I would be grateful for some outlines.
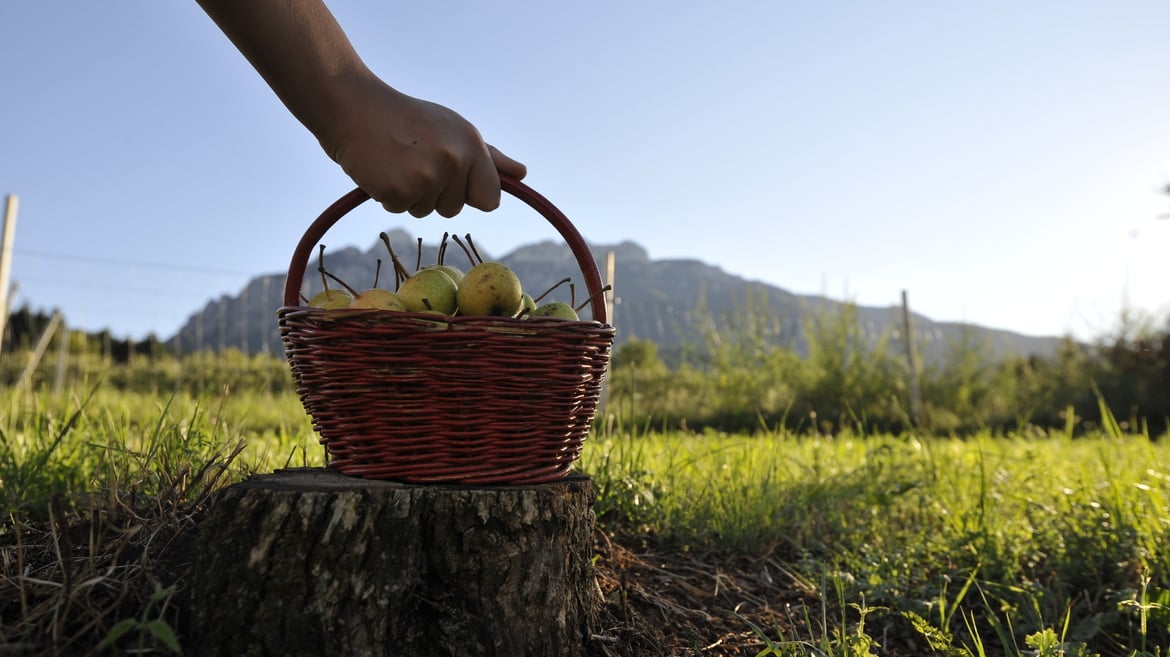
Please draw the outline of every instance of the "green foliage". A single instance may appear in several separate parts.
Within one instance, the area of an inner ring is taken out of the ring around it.
[[[83,391],[85,395],[38,393],[9,389],[0,394],[0,517],[18,516],[44,517],[50,499],[56,495],[75,504],[114,498],[129,489],[147,499],[178,488],[197,496],[202,490],[193,478],[222,455],[239,448],[235,465],[243,473],[290,463],[318,463],[323,460],[309,419],[294,395],[273,396],[260,393],[226,394],[204,398],[176,392],[162,397],[142,393],[117,391],[104,384]]]
[[[145,652],[149,643],[159,643],[168,653],[183,655],[176,632],[166,618],[166,612],[176,592],[175,586],[163,587],[156,583],[154,592],[146,602],[141,617],[124,619],[115,624],[97,646],[97,650],[107,650],[123,642],[129,643],[132,636],[135,640],[137,652]]]
[[[20,411],[15,400],[9,400],[8,415],[19,420],[0,427],[0,482],[3,486],[0,496],[0,509],[5,515],[25,513],[33,508],[40,509],[54,492],[64,490],[80,490],[88,481],[89,468],[84,465],[85,441],[67,439],[78,423],[82,410],[76,410],[63,420],[51,413],[39,412],[26,417]]]
[[[175,355],[167,353],[162,347],[149,348],[154,342],[148,340],[140,353],[128,349],[118,358],[114,358],[107,343],[78,332],[68,331],[54,336],[43,360],[28,372],[23,384],[27,389],[58,392],[101,381],[104,387],[159,396],[179,392],[197,396],[219,395],[226,389],[282,394],[294,388],[289,366],[284,359],[267,354],[248,355],[232,348],[219,352],[197,352]],[[9,387],[20,382],[31,359],[31,349],[27,347],[4,352],[0,364],[0,381]]]
[[[840,313],[810,312],[805,319],[805,337],[808,347],[808,356],[804,367],[793,369],[802,401],[801,415],[810,418],[814,430],[829,433],[845,428],[860,432],[902,424],[907,404],[901,402],[908,388],[905,369],[887,350],[889,335],[881,335],[875,343],[867,339],[858,320],[856,306],[849,304]]]
[[[785,335],[762,294],[746,298],[734,310],[714,318],[701,300],[694,315],[711,319],[696,327],[703,346],[671,368],[664,365],[652,343],[633,339],[617,350],[611,370],[607,412],[629,425],[763,432],[783,429],[813,434],[895,432],[915,429],[937,434],[971,435],[985,430],[1008,434],[1074,434],[1103,428],[1117,408],[1116,429],[1155,437],[1166,431],[1170,415],[1170,320],[1160,334],[1151,320],[1138,321],[1126,314],[1116,332],[1089,346],[1066,338],[1055,356],[995,359],[970,329],[947,341],[942,358],[919,367],[922,411],[916,422],[911,416],[910,369],[900,343],[896,350],[890,334],[870,335],[864,331],[855,305],[847,304],[838,311],[806,309],[800,335]]]
[[[988,356],[987,346],[977,341],[972,330],[960,330],[958,339],[949,341],[946,348],[946,354],[942,363],[930,365],[924,368],[922,385],[926,425],[933,431],[944,433],[967,433],[993,426],[1001,426],[1016,419],[1011,415],[1021,410],[1011,402],[1016,398],[1016,382],[1007,369],[996,365]]]

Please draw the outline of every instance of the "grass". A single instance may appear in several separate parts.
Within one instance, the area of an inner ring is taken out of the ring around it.
[[[1091,436],[982,434],[966,439],[904,435],[800,436],[781,431],[752,436],[608,428],[590,438],[578,467],[593,478],[602,540],[598,547],[598,580],[619,643],[603,643],[596,654],[811,655],[1165,655],[1170,642],[1170,512],[1170,441],[1123,433],[1119,427]],[[211,492],[228,483],[285,465],[321,465],[323,458],[307,418],[293,396],[225,395],[208,399],[138,395],[91,386],[66,395],[3,393],[0,410],[0,653],[29,654],[177,652],[182,642],[182,541]]]
[[[237,477],[285,463],[320,464],[324,458],[299,403],[294,396],[260,396],[197,398],[180,394],[162,396],[113,391],[94,386],[73,395],[23,394],[11,391],[0,400],[0,482],[5,483],[0,498],[6,516],[14,512],[43,510],[49,497],[54,493],[73,498],[88,498],[100,491],[111,494],[132,488],[149,496],[182,482],[168,480],[210,461],[227,448],[238,452],[232,462]]]
[[[616,531],[653,536],[656,542],[680,551],[782,557],[800,577],[860,628],[863,619],[933,642],[939,650],[987,651],[986,641],[995,640],[994,654],[1025,654],[1030,636],[1060,628],[1059,638],[1102,654],[1150,654],[1151,646],[1170,646],[1170,581],[1170,553],[1162,547],[1170,540],[1170,443],[1129,435],[1019,437],[983,434],[969,439],[878,436],[799,437],[782,433],[755,437],[644,432],[603,435],[594,440],[580,464],[598,485],[600,522]]]
[[[218,487],[301,457],[296,464],[313,463],[312,434],[297,401],[260,398],[200,400],[180,395],[164,397],[115,392],[95,386],[75,395],[27,394],[10,391],[0,401],[0,655],[129,654],[133,652],[175,653],[181,648],[176,627],[181,626],[184,554],[197,513]]]

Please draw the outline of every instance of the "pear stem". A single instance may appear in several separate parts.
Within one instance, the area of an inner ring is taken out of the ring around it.
[[[482,263],[484,261],[478,250],[475,246],[470,233],[466,233],[465,237],[469,246],[474,254],[479,263]],[[473,263],[473,265],[477,263]]]
[[[607,284],[600,289],[597,293],[591,295],[580,304],[574,307],[574,310],[579,313],[599,294],[604,294],[612,289],[612,285]]]
[[[421,261],[423,242],[423,238],[419,237],[417,240],[416,270],[416,272],[421,269]]]
[[[410,277],[405,268],[401,263],[393,248],[387,232],[382,232],[378,235],[388,249],[395,272],[395,291],[397,291],[401,282]]]
[[[445,230],[439,246],[436,264],[441,266],[444,262],[445,253],[447,246],[449,233]]]
[[[562,279],[553,285],[545,291],[539,296],[534,299],[534,303],[538,303],[543,299],[550,293],[555,289],[560,286],[571,281],[571,277],[567,277]]]
[[[328,290],[328,281],[325,275],[324,258],[326,246],[323,244],[319,244],[319,249],[318,270],[322,277],[323,290]]]
[[[464,251],[468,258],[472,267],[473,267],[477,264],[475,259],[471,251],[465,243],[455,234],[452,238],[461,248]]]
[[[372,287],[376,288],[378,284],[380,276],[380,271],[382,267],[382,259],[378,258],[376,261],[376,268],[375,275]]]
[[[346,289],[352,296],[356,297],[359,293],[343,280],[339,277],[321,268],[323,275],[333,280]]]

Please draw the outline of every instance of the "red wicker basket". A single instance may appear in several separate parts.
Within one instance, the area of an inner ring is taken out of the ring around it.
[[[457,316],[436,321],[435,315],[367,309],[326,310],[301,305],[300,292],[308,261],[329,227],[370,197],[357,188],[329,206],[306,231],[292,257],[278,315],[279,329],[300,398],[325,448],[329,466],[347,475],[412,483],[527,484],[555,481],[568,474],[592,426],[609,361],[615,330],[608,324],[599,271],[587,244],[564,214],[540,194],[515,179],[501,175],[502,188],[541,214],[565,239],[579,266],[590,297],[591,320]]]

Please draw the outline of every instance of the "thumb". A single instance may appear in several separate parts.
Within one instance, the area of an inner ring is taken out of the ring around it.
[[[498,172],[518,180],[523,179],[527,172],[526,166],[522,163],[504,154],[489,143],[488,147],[492,160]]]

